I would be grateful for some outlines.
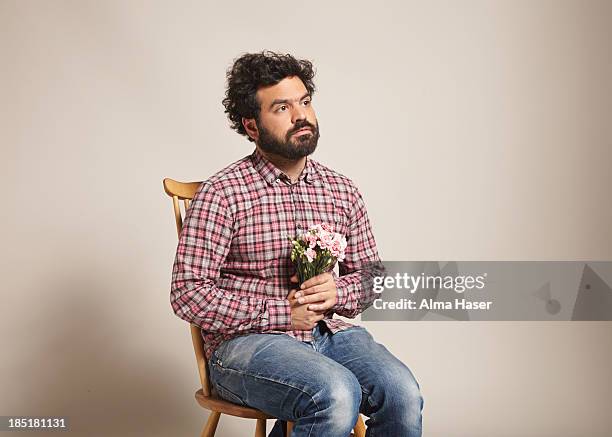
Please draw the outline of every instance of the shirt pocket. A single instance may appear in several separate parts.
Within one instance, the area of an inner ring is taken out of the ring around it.
[[[312,226],[325,223],[331,226],[333,232],[346,236],[348,228],[348,220],[342,209],[334,209],[334,212],[321,211],[311,212],[305,221],[307,226],[305,230]]]

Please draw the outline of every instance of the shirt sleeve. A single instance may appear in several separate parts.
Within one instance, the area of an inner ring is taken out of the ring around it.
[[[347,242],[344,261],[339,263],[339,272],[340,276],[335,278],[335,282],[337,290],[337,303],[331,308],[334,312],[344,317],[353,318],[369,307],[378,296],[373,290],[373,277],[384,274],[384,266],[380,260],[363,198],[356,186],[354,194],[346,238]]]
[[[218,194],[210,183],[204,182],[199,188],[186,213],[177,249],[173,267],[170,298],[172,309],[178,317],[207,331],[228,334],[255,332],[263,332],[271,330],[289,330],[291,326],[291,309],[287,299],[259,298],[234,294],[215,285],[220,275],[220,269],[229,251],[233,233],[233,220],[230,209],[225,198]]]

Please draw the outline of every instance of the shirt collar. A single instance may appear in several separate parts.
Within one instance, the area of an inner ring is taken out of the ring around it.
[[[254,168],[270,186],[281,180],[289,181],[289,177],[265,157],[260,152],[257,148],[251,153],[251,158]],[[319,174],[318,174],[316,161],[307,156],[305,168],[299,176],[298,181],[304,181],[311,184],[318,179]]]

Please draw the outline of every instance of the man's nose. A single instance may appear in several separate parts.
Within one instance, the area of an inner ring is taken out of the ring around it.
[[[300,106],[298,106],[293,110],[292,115],[292,123],[294,124],[299,120],[305,120],[307,119],[306,115],[306,111],[304,107]]]

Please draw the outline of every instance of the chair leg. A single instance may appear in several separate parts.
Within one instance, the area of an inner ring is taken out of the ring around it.
[[[362,418],[359,414],[358,420],[354,428],[354,437],[365,437],[366,433],[366,428]]]
[[[290,437],[292,432],[293,426],[293,422],[287,421],[286,424],[285,431],[285,435],[286,437]]]
[[[255,435],[255,437],[266,437],[266,419],[257,419]]]
[[[201,437],[214,437],[219,420],[221,413],[212,410],[201,434]]]

